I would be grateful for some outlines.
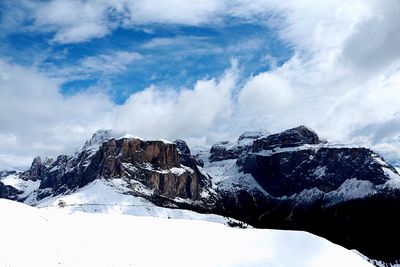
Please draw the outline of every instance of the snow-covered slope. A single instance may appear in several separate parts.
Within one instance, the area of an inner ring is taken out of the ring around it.
[[[30,169],[24,172],[0,172],[0,197],[16,200],[50,211],[60,210],[59,203],[63,205],[62,211],[73,214],[83,212],[185,219],[196,219],[227,224],[238,223],[230,219],[206,213],[221,214],[250,224],[255,227],[267,228],[306,230],[325,237],[351,249],[357,249],[370,257],[391,262],[400,259],[396,243],[399,223],[392,215],[397,214],[400,206],[400,177],[395,168],[385,162],[383,158],[369,149],[360,147],[334,145],[320,139],[316,133],[304,126],[301,126],[274,134],[263,131],[245,133],[233,142],[223,141],[207,149],[198,148],[190,149],[182,139],[172,142],[148,141],[127,137],[118,139],[109,131],[100,130],[72,155],[61,155],[54,160],[35,158]],[[360,225],[368,225],[368,233],[364,233]],[[383,218],[376,223],[372,218]],[[201,215],[193,211],[206,214]]]
[[[58,195],[54,197],[49,197],[35,203],[36,207],[43,209],[54,210],[61,209],[71,214],[79,212],[111,214],[115,215],[120,214],[139,216],[147,216],[161,218],[169,218],[195,220],[201,220],[219,223],[227,225],[240,223],[239,221],[229,218],[212,214],[202,214],[187,210],[174,208],[165,208],[157,206],[145,198],[131,195],[131,189],[128,188],[127,182],[122,179],[118,179],[108,180],[100,179],[92,182],[86,186],[75,191],[75,192],[63,195]],[[147,190],[145,187],[143,190]]]
[[[304,232],[231,228],[218,224],[208,222],[128,216],[124,215],[92,214],[77,212],[70,214],[69,210],[40,209],[7,200],[0,199],[1,223],[2,232],[0,246],[0,266],[107,266],[244,266],[267,266],[271,267],[292,266],[300,267],[341,266],[363,267],[372,266],[357,254],[316,236]]]

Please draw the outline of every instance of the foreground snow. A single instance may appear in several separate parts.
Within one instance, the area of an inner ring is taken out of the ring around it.
[[[209,222],[158,218],[111,214],[94,214],[79,212],[70,213],[70,211],[62,209],[39,209],[0,198],[1,226],[2,232],[0,246],[0,266],[145,266],[297,266],[325,266],[372,266],[357,254],[316,236],[304,232],[232,228],[219,224]]]
[[[78,212],[96,213],[111,214],[115,215],[119,214],[139,216],[147,216],[161,218],[171,218],[178,219],[199,220],[227,224],[239,221],[214,214],[202,214],[187,210],[182,209],[158,207],[148,200],[143,197],[134,196],[129,194],[133,191],[127,187],[127,183],[121,179],[113,179],[109,180],[99,179],[92,182],[86,186],[66,195],[59,195],[54,197],[50,197],[37,202],[30,203],[26,202],[28,204],[33,204],[42,209],[60,209],[59,204],[62,200],[65,204],[63,210],[71,214]],[[147,193],[138,185],[134,190]]]

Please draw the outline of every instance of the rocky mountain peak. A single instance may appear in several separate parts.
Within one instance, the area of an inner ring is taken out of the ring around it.
[[[97,131],[96,131],[88,141],[86,141],[82,148],[83,150],[89,149],[93,147],[98,147],[108,140],[112,138],[113,136],[112,130],[108,130],[101,129]]]
[[[45,173],[46,167],[43,163],[41,158],[40,156],[36,156],[33,160],[33,161],[30,168],[27,172],[24,173],[24,178],[27,179],[34,181],[43,179]]]
[[[43,198],[50,194],[59,194],[72,189],[80,188],[97,179],[123,179],[134,188],[138,183],[145,187],[156,197],[165,197],[173,199],[177,197],[195,200],[199,199],[201,192],[209,178],[204,176],[198,169],[198,163],[190,154],[190,150],[182,139],[176,142],[178,144],[160,141],[146,141],[136,138],[122,138],[118,139],[112,138],[109,131],[99,131],[94,134],[92,139],[86,142],[83,149],[79,150],[72,156],[60,156],[45,170],[45,177],[40,185],[41,193],[38,198]]]
[[[136,138],[113,138],[110,131],[100,130],[73,155],[60,155],[54,161],[35,158],[30,169],[22,173],[0,173],[0,197],[22,201],[26,200],[40,202],[51,196],[58,196],[79,190],[98,179],[106,183],[124,184],[124,193],[144,198],[160,206],[190,209],[233,217],[259,227],[305,230],[319,234],[347,247],[358,249],[368,255],[389,260],[398,259],[398,248],[396,241],[400,238],[397,230],[400,221],[395,219],[400,207],[400,177],[395,169],[370,149],[360,147],[325,144],[315,132],[304,125],[275,134],[270,134],[264,130],[242,134],[236,142],[219,142],[211,148],[209,159],[205,164],[191,154],[189,146],[182,140],[177,140],[173,143],[161,141],[147,141]],[[387,237],[391,239],[389,250],[380,250]],[[363,232],[361,225],[374,230],[367,234]],[[198,158],[206,159],[207,151]],[[33,186],[35,191],[25,191]],[[365,242],[372,237],[374,242]]]
[[[264,150],[271,150],[275,148],[280,148],[302,146],[300,145],[308,144],[312,145],[321,143],[322,142],[314,131],[310,129],[305,126],[301,125],[301,126],[296,127],[279,133],[266,136],[267,137],[259,138],[253,142],[252,152],[258,152]]]
[[[191,153],[190,149],[186,142],[184,140],[178,139],[174,141],[174,142],[177,146],[179,152],[183,155],[190,155]]]
[[[270,134],[270,132],[264,129],[256,131],[251,131],[245,132],[240,136],[236,142],[223,141],[213,145],[210,151],[210,162],[239,158],[240,156],[249,152],[258,152],[264,150],[271,150],[275,148],[294,147],[306,144],[318,144],[322,142],[314,131],[302,125],[276,134]]]
[[[42,161],[40,156],[36,156],[36,158],[35,156],[31,165],[31,169],[37,166],[42,164]]]
[[[270,134],[267,130],[261,129],[263,130],[252,131],[248,131],[241,134],[236,142],[224,141],[219,142],[215,144],[211,147],[209,160],[212,162],[225,160],[230,159],[237,159],[241,155],[250,151],[254,140],[264,137],[268,136]]]
[[[204,162],[200,159],[198,159],[191,155],[191,152],[189,147],[185,141],[180,139],[178,139],[173,142],[176,144],[180,158],[180,160],[181,164],[195,169],[198,168],[195,166],[199,166],[203,167],[204,166]]]
[[[270,135],[271,134],[268,130],[264,129],[259,129],[261,130],[251,131],[247,131],[243,133],[239,136],[238,141],[239,142],[246,139],[253,140]]]
[[[54,159],[50,157],[45,157],[43,161],[43,165],[47,168],[54,162]]]

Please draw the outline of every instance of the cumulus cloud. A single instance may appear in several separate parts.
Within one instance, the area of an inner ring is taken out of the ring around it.
[[[68,97],[62,96],[59,91],[59,81],[48,77],[34,69],[15,65],[0,60],[0,123],[1,127],[0,132],[0,163],[5,164],[1,167],[17,167],[29,164],[26,160],[31,158],[35,155],[44,155],[55,156],[61,153],[72,152],[84,139],[89,137],[91,133],[100,127],[110,127],[114,105],[105,95],[99,94],[90,95],[83,93]]]
[[[177,91],[173,89],[150,87],[129,97],[125,104],[117,109],[113,129],[119,132],[127,132],[147,138],[200,138],[207,137],[207,133],[211,131],[218,131],[219,125],[227,122],[232,112],[232,95],[235,88],[238,74],[236,63],[233,63],[233,66],[229,69],[218,79],[201,80],[197,81],[193,88]]]
[[[397,15],[400,11],[398,0],[375,1],[371,0],[342,1],[338,0],[252,1],[202,1],[197,3],[176,0],[169,4],[165,1],[74,1],[58,0],[41,3],[39,7],[35,6],[34,19],[36,24],[54,33],[54,41],[63,43],[84,41],[107,34],[117,27],[130,27],[152,23],[160,23],[194,25],[220,23],[224,17],[235,17],[250,23],[258,23],[273,28],[278,34],[294,51],[293,57],[280,66],[274,64],[272,69],[246,77],[240,77],[240,73],[235,65],[220,77],[203,79],[196,82],[193,88],[167,88],[151,86],[130,96],[124,105],[118,106],[112,103],[103,95],[80,94],[65,99],[58,91],[59,82],[32,69],[15,66],[4,62],[0,62],[0,123],[2,127],[0,135],[6,142],[0,142],[1,153],[0,162],[5,162],[5,155],[19,155],[25,158],[28,148],[34,153],[66,151],[96,129],[102,127],[113,127],[116,131],[127,132],[148,138],[189,138],[212,142],[217,138],[225,138],[224,131],[238,132],[249,129],[264,128],[275,131],[303,124],[308,125],[330,140],[368,145],[387,149],[399,146],[400,127],[398,102],[400,81],[399,24]],[[108,71],[123,69],[139,57],[133,52],[130,56],[102,55],[82,61],[80,66],[93,71]],[[183,40],[179,39],[156,39],[148,44],[149,48]],[[114,62],[110,58],[122,59],[120,63],[109,69]],[[80,14],[72,14],[75,9],[81,10]],[[51,11],[58,15],[45,16]]]
[[[354,33],[347,38],[344,44],[340,59],[351,68],[359,69],[364,71],[366,75],[376,74],[376,72],[380,72],[393,64],[397,68],[399,64],[400,54],[399,46],[400,48],[400,24],[398,19],[398,15],[400,11],[400,2],[396,1],[384,0],[379,2],[370,2],[371,9],[366,19],[359,22],[354,28]]]
[[[283,110],[291,105],[293,101],[294,93],[287,80],[279,76],[279,74],[272,72],[264,72],[252,77],[244,86],[240,92],[239,97],[239,111],[243,116],[256,117],[262,114],[267,115],[277,110]]]
[[[86,41],[92,38],[101,37],[109,33],[111,27],[107,18],[108,10],[108,6],[103,3],[103,1],[86,1],[54,0],[56,1],[43,2],[35,7],[34,12],[35,25],[42,30],[47,29],[50,31],[55,31],[53,41],[61,43],[72,43]]]
[[[382,125],[383,120],[389,135],[400,135],[395,120],[391,120],[399,111],[397,100],[400,96],[399,85],[400,56],[397,49],[399,24],[394,15],[399,12],[399,4],[395,1],[324,1],[324,2],[309,0],[274,3],[274,7],[279,11],[279,36],[292,45],[295,52],[293,57],[281,66],[250,78],[239,95],[239,118],[247,116],[252,120],[247,125],[257,125],[264,126],[274,131],[301,124],[309,125],[331,140],[364,144],[376,143],[376,139],[387,131],[382,131],[363,135],[366,129],[377,131],[379,127],[364,127],[368,125]],[[259,117],[253,115],[248,116],[251,111]],[[256,1],[254,5],[262,5]],[[241,122],[245,125],[246,119]]]
[[[342,37],[356,17],[363,13],[363,0],[355,1],[350,8],[346,8],[347,2],[330,0],[322,3],[314,0],[300,1],[282,1],[274,0],[270,1],[256,0],[252,1],[240,0],[208,0],[198,1],[172,0],[168,1],[158,0],[95,0],[91,1],[75,0],[56,0],[40,2],[25,0],[21,8],[12,10],[12,14],[17,15],[23,13],[35,22],[31,30],[54,32],[53,41],[60,43],[72,43],[88,41],[93,38],[100,38],[110,33],[117,28],[124,28],[139,27],[154,24],[171,24],[190,25],[194,26],[224,24],[226,18],[236,18],[245,22],[277,27],[281,30],[280,34],[286,39],[299,44],[307,45],[321,43],[326,44],[328,40],[320,40],[317,32],[310,32],[316,25],[320,31],[327,30],[331,33],[329,41],[334,45],[337,39]],[[14,24],[19,22],[12,19]]]
[[[147,139],[158,138],[177,138],[194,139],[204,142],[206,138],[214,138],[222,125],[228,124],[233,108],[232,94],[235,88],[238,76],[237,62],[233,62],[231,67],[221,77],[197,81],[193,88],[183,88],[179,90],[172,88],[157,88],[153,86],[132,95],[128,99],[123,105],[117,105],[111,102],[108,97],[100,93],[80,93],[67,97],[62,96],[59,91],[60,85],[60,80],[46,76],[35,69],[11,64],[0,60],[0,122],[2,126],[0,132],[0,169],[7,168],[24,168],[28,166],[35,155],[54,156],[65,153],[71,153],[87,139],[99,128],[112,128],[117,133],[128,133],[137,135]]]
[[[63,44],[84,42],[96,38],[104,37],[119,27],[128,28],[154,23],[171,24],[197,25],[221,20],[221,12],[225,10],[226,3],[223,1],[211,0],[207,0],[199,2],[190,2],[181,0],[165,1],[159,0],[149,1],[141,0],[137,1],[127,0],[95,0],[91,1],[77,0],[56,0],[39,2],[31,0],[26,0],[18,5],[13,4],[13,1],[6,1],[7,6],[16,6],[8,9],[7,16],[4,20],[1,28],[13,27],[13,29],[21,28],[27,30],[50,32],[55,33],[51,41]],[[34,21],[33,25],[29,25],[30,21]],[[19,19],[22,13],[24,18]]]

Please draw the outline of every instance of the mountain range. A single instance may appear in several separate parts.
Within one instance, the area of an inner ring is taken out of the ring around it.
[[[201,219],[221,222],[233,226],[308,231],[350,249],[354,249],[371,259],[396,264],[400,259],[397,243],[400,238],[398,227],[400,221],[396,215],[400,210],[400,176],[397,170],[376,153],[368,148],[335,144],[320,139],[315,132],[304,125],[278,133],[272,134],[265,130],[244,133],[235,141],[221,141],[210,148],[200,147],[189,148],[185,141],[145,140],[129,137],[115,137],[111,131],[100,130],[72,155],[61,155],[54,159],[36,157],[28,171],[0,171],[0,197],[21,202],[41,208],[56,206],[63,208],[88,212],[107,212],[175,218]]]

